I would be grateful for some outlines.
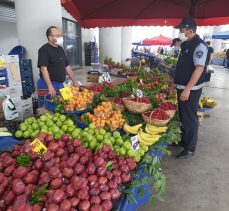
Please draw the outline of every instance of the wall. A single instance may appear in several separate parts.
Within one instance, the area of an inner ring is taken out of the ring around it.
[[[47,39],[45,34],[48,27],[53,25],[62,28],[62,13],[61,9],[60,0],[49,0],[51,1],[43,0],[36,1],[26,0],[22,0],[18,1],[15,1],[16,18],[17,26],[17,33],[19,44],[23,45],[26,49],[28,58],[32,59],[34,80],[35,85],[39,76],[39,71],[37,67],[38,50],[41,46],[47,42]]]
[[[17,33],[16,24],[17,23],[13,22],[0,21],[0,54],[8,54],[12,48],[18,45]]]
[[[100,58],[100,62],[103,62],[106,56],[110,57],[116,62],[121,62],[121,31],[122,33],[121,27],[113,27],[109,28],[100,28],[99,31],[99,36],[100,52],[99,54]]]

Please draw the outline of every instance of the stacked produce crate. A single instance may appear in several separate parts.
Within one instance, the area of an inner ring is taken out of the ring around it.
[[[98,61],[98,49],[95,42],[88,42],[90,43],[85,43],[85,66],[91,66],[91,63],[97,63]]]
[[[35,91],[33,79],[32,63],[31,59],[24,59],[20,60],[20,69],[22,85],[23,97],[25,99],[31,97],[32,93]]]

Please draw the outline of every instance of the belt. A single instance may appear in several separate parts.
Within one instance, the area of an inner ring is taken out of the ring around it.
[[[191,90],[198,90],[204,87],[204,83],[201,84],[196,86],[193,86]],[[186,87],[186,86],[175,84],[174,83],[175,87],[175,88],[180,89],[185,89]]]

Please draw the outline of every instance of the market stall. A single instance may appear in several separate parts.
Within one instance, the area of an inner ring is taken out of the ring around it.
[[[40,208],[69,210],[75,208],[82,210],[98,210],[116,208],[120,210],[136,210],[143,204],[150,200],[160,199],[165,188],[165,177],[160,167],[160,160],[165,153],[169,153],[166,148],[168,144],[179,141],[179,123],[174,116],[176,111],[176,105],[172,103],[173,97],[169,95],[170,78],[167,74],[156,71],[148,72],[141,68],[135,78],[131,77],[121,84],[106,83],[102,84],[94,84],[81,90],[77,87],[71,86],[60,90],[60,94],[54,99],[50,99],[48,94],[45,99],[45,107],[51,112],[35,117],[25,118],[22,123],[18,125],[17,131],[13,133],[12,141],[9,141],[8,132],[1,132],[0,149],[4,152],[0,153],[0,164],[1,170],[0,174],[2,195],[1,207],[5,209],[9,207],[13,209],[18,206],[22,210],[36,209],[41,210]],[[151,194],[150,190],[152,184],[157,194]],[[7,139],[8,145],[3,144]]]

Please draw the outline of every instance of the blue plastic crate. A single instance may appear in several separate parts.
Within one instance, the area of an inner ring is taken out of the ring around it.
[[[0,77],[7,77],[8,76],[7,71],[6,69],[2,69],[1,71],[0,69]]]
[[[83,122],[78,119],[77,118],[76,123],[77,127],[82,129],[86,129],[84,128],[88,127],[88,124],[87,124]]]
[[[19,141],[19,140],[12,136],[8,136],[4,137],[0,137],[0,150],[6,150],[13,146],[14,145],[20,142]]]
[[[51,101],[51,95],[49,94],[45,96],[44,99],[44,104],[47,110],[48,109],[50,111],[54,112],[55,110],[56,104]],[[57,95],[59,95],[58,93]]]

